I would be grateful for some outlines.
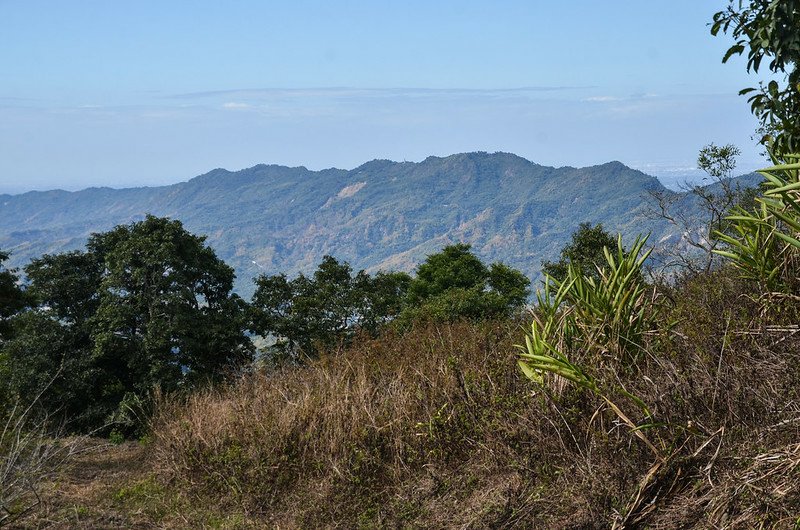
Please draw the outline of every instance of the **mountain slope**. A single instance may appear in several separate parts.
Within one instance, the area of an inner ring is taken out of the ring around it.
[[[0,196],[0,248],[12,251],[11,265],[21,265],[40,254],[80,248],[89,234],[143,218],[146,213],[179,219],[193,232],[207,235],[209,244],[238,271],[238,289],[246,295],[252,290],[251,278],[260,273],[309,271],[327,254],[349,261],[355,268],[410,270],[429,254],[456,240],[471,243],[479,256],[487,261],[502,260],[536,278],[543,259],[553,259],[580,222],[602,222],[610,232],[620,231],[627,238],[652,231],[655,242],[671,230],[665,222],[646,218],[648,192],[669,192],[654,178],[617,162],[583,168],[541,166],[510,153],[465,153],[444,157],[430,157],[418,163],[375,160],[349,171],[334,169],[310,171],[305,168],[261,165],[235,172],[217,169],[184,183],[161,187],[124,189],[93,188],[77,192],[52,191]]]

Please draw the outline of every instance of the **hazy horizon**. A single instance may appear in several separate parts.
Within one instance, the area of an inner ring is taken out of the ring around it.
[[[679,192],[685,184],[701,183],[708,179],[708,175],[696,167],[682,167],[668,168],[651,165],[638,167],[619,161],[627,166],[657,178],[665,187]],[[6,189],[0,188],[0,194],[11,195],[18,195],[30,192],[57,191],[67,191],[72,192],[84,190],[89,188],[104,187],[115,189],[168,186],[188,181],[216,169],[222,169],[233,172],[249,169],[255,166],[249,166],[240,168],[210,168],[206,172],[169,182],[149,184],[111,184],[65,187],[58,187],[31,189],[23,188],[15,189],[13,185]],[[329,169],[352,170],[363,164],[377,159],[370,159],[351,167],[337,167],[333,166],[314,168],[302,164],[288,167],[304,167],[312,171],[320,171]],[[761,166],[755,166],[749,167],[741,165],[737,169],[734,176],[742,175],[753,172]],[[609,160],[585,166],[575,166],[568,164],[561,166],[551,166],[556,168],[567,166],[583,168],[601,165],[614,160]],[[410,162],[419,163],[426,158],[415,160],[389,160],[393,162]],[[427,155],[430,156],[445,157],[461,153],[450,153],[441,155]],[[255,165],[273,165],[269,162],[263,162]],[[534,159],[529,161],[539,164]]]
[[[742,149],[740,167],[743,173],[764,165],[752,136],[756,123],[738,90],[757,83],[745,73],[739,58],[724,66],[720,59],[731,42],[710,36],[707,23],[727,2],[675,1],[666,6],[647,3],[612,6],[584,0],[554,5],[549,2],[502,0],[489,5],[478,1],[408,2],[399,7],[365,2],[240,2],[223,6],[211,1],[162,3],[147,1],[128,6],[91,1],[47,6],[14,0],[0,2],[0,193],[60,188],[153,186],[181,182],[220,166],[233,170],[265,163],[321,169],[330,167],[351,168],[373,159],[415,160],[469,151],[506,151],[548,166],[589,166],[616,160],[670,182],[676,174],[693,179],[697,151],[707,143],[734,143]]]

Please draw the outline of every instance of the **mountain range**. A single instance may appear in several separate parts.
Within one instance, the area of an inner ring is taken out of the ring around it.
[[[260,273],[292,273],[312,271],[326,253],[347,261],[356,269],[413,270],[426,256],[453,242],[467,242],[484,261],[503,261],[538,279],[542,260],[553,259],[581,222],[602,223],[610,232],[620,232],[627,241],[641,233],[651,233],[650,243],[667,244],[679,237],[672,225],[651,215],[651,193],[662,193],[674,199],[678,207],[693,214],[698,207],[692,194],[669,191],[655,178],[616,162],[583,168],[542,166],[512,154],[475,152],[428,158],[418,163],[372,160],[352,170],[329,169],[314,172],[303,167],[260,165],[234,172],[219,168],[179,184],[125,189],[91,188],[75,192],[57,190],[0,196],[0,249],[12,252],[9,266],[20,266],[39,255],[82,248],[89,234],[141,219],[148,213],[181,220],[189,231],[204,235],[217,254],[237,270],[237,290],[248,297],[252,290],[252,279]],[[752,174],[744,179],[751,185],[758,181]]]

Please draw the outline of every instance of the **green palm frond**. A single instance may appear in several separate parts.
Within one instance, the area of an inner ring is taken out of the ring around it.
[[[652,250],[642,251],[648,237],[638,237],[629,251],[625,251],[620,237],[614,250],[604,248],[606,266],[600,269],[599,279],[582,274],[579,268],[569,264],[565,278],[561,281],[548,277],[542,290],[537,291],[538,305],[530,328],[525,337],[525,345],[521,345],[518,363],[524,375],[542,386],[548,374],[562,378],[601,397],[618,418],[661,459],[661,453],[643,433],[644,427],[636,425],[610,397],[595,378],[569,356],[570,352],[598,351],[615,353],[623,363],[632,364],[643,350],[642,344],[645,333],[653,329],[659,304],[654,290],[643,281],[640,269]],[[649,409],[641,399],[623,389],[619,389],[620,393],[631,401],[647,419],[652,417]],[[651,421],[647,421],[647,426],[656,425]]]
[[[800,154],[783,156],[784,162],[759,171],[765,178],[765,189],[763,195],[757,198],[757,206],[751,211],[738,209],[727,217],[731,231],[727,233],[716,231],[715,235],[727,246],[714,252],[729,259],[741,272],[744,277],[759,282],[769,291],[788,291],[793,280],[790,263],[795,262],[800,254]]]

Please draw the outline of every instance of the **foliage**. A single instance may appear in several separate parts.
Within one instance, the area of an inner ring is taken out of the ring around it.
[[[758,88],[744,88],[739,94],[751,94],[749,100],[753,114],[759,119],[764,136],[762,140],[774,153],[782,154],[800,151],[800,72],[798,68],[800,58],[800,0],[731,0],[727,9],[714,14],[711,30],[712,35],[729,32],[736,42],[727,50],[722,62],[727,62],[732,56],[747,53],[747,71],[758,73],[763,61],[769,60],[768,69],[772,74],[785,74],[785,84],[775,80],[760,84]]]
[[[641,252],[647,238],[637,238],[629,252],[624,251],[620,236],[617,241],[615,254],[604,246],[606,265],[599,269],[599,280],[584,274],[578,266],[567,264],[566,275],[562,280],[551,278],[545,283],[544,290],[537,293],[538,305],[519,360],[519,366],[528,378],[544,386],[546,374],[553,374],[599,395],[633,431],[657,455],[661,454],[635,425],[608,396],[611,389],[602,389],[596,378],[591,375],[576,361],[569,358],[576,354],[584,356],[583,362],[591,364],[594,371],[602,370],[605,356],[610,353],[613,370],[620,369],[615,360],[630,367],[644,351],[644,335],[655,328],[658,306],[658,300],[655,290],[644,283],[641,274],[641,268],[651,251]],[[647,417],[651,415],[642,401],[622,389],[625,396],[633,400]]]
[[[409,290],[409,303],[418,304],[426,300],[443,294],[453,289],[470,289],[482,285],[486,280],[488,271],[485,265],[470,250],[470,245],[461,243],[445,247],[442,251],[428,256],[426,260],[417,269],[415,278],[411,283]]]
[[[555,262],[542,262],[542,271],[546,276],[558,280],[566,279],[569,265],[573,266],[584,274],[596,279],[600,279],[600,270],[606,263],[605,259],[604,248],[613,248],[616,244],[615,238],[604,229],[602,224],[598,224],[593,227],[590,223],[581,223],[576,231],[572,234],[571,241],[562,248],[559,260]]]
[[[157,385],[168,391],[210,379],[220,379],[225,369],[237,366],[249,358],[251,345],[243,333],[245,325],[243,301],[231,293],[234,276],[233,269],[217,258],[213,250],[203,244],[205,238],[188,233],[179,221],[149,216],[144,221],[117,227],[108,232],[94,235],[87,245],[90,252],[102,257],[105,270],[100,284],[98,308],[91,321],[95,360],[120,382],[125,391],[143,395]]]
[[[9,321],[10,317],[23,308],[25,304],[25,297],[23,292],[18,285],[18,277],[15,270],[5,268],[4,263],[9,257],[9,254],[0,250],[0,346],[9,338],[10,328]]]
[[[7,344],[4,351],[13,365],[8,381],[12,393],[19,396],[37,395],[47,384],[48,390],[39,397],[39,406],[50,413],[53,418],[69,419],[71,427],[83,431],[90,430],[105,422],[110,410],[114,410],[117,404],[110,380],[106,381],[105,372],[94,360],[90,320],[97,310],[99,300],[98,289],[102,274],[102,262],[94,253],[80,252],[69,252],[56,255],[46,255],[31,262],[24,269],[27,280],[26,292],[33,306],[31,310],[17,316],[12,322],[14,329],[14,339]]]
[[[168,392],[223,378],[224,372],[251,358],[251,344],[245,335],[244,301],[232,293],[233,273],[200,238],[185,231],[180,222],[149,216],[144,220],[91,236],[87,251],[43,256],[25,267],[33,307],[12,319],[14,337],[3,349],[10,393],[23,399],[49,389],[40,396],[39,407],[48,413],[53,421],[68,419],[70,428],[85,432],[107,425],[127,401],[145,399],[155,386]]]
[[[614,358],[629,364],[633,363],[643,352],[645,334],[653,328],[658,307],[658,296],[654,288],[646,284],[642,278],[641,266],[653,250],[642,251],[647,238],[637,238],[630,251],[626,253],[619,236],[614,253],[605,247],[606,266],[602,268],[599,280],[584,274],[580,269],[570,264],[567,268],[567,276],[562,280],[551,278],[537,294],[536,318],[533,325],[538,328],[537,335],[546,337],[554,348],[569,351],[596,351],[602,354],[611,354]]]
[[[18,277],[15,270],[6,268],[4,264],[10,255],[0,249],[0,414],[4,413],[12,404],[9,381],[10,373],[10,365],[7,354],[3,352],[3,347],[13,336],[13,316],[22,310],[27,302],[26,294],[18,285]]]
[[[716,251],[719,255],[729,258],[745,277],[758,282],[766,292],[777,291],[784,293],[796,293],[800,285],[798,278],[800,270],[800,155],[787,155],[783,163],[759,171],[766,179],[763,196],[756,198],[758,205],[748,210],[739,207],[728,218],[732,231],[728,233],[717,232],[718,237],[727,244],[727,249]]]
[[[739,148],[731,144],[727,144],[723,146],[716,146],[713,142],[700,150],[697,161],[697,166],[711,177],[718,180],[731,178],[736,167],[736,159],[741,153]]]
[[[399,313],[410,279],[406,273],[378,273],[372,276],[361,270],[354,276],[349,263],[341,262],[330,256],[325,256],[311,278],[301,274],[291,281],[283,274],[269,276],[263,275],[256,279],[256,290],[251,303],[251,330],[265,336],[269,334],[279,339],[279,346],[285,354],[293,357],[301,353],[313,356],[322,347],[329,348],[349,340],[357,330],[362,329],[374,336],[382,324],[392,319]]]
[[[113,380],[109,380],[105,371],[94,360],[92,354],[92,344],[86,332],[60,322],[42,311],[33,310],[23,313],[14,319],[15,338],[7,343],[4,352],[9,362],[7,383],[10,395],[26,401],[29,396],[41,394],[34,412],[46,411],[54,422],[60,423],[68,419],[71,429],[87,432],[105,423],[111,411],[116,409],[118,401]]]
[[[354,275],[349,264],[326,255],[311,278],[302,274],[291,280],[283,274],[269,276],[263,275],[256,279],[256,291],[251,302],[251,327],[254,332],[265,336],[269,334],[278,339],[277,347],[286,355],[294,357],[301,353],[310,356],[316,355],[319,351],[348,343],[359,329],[375,337],[383,325],[396,319],[404,325],[420,319],[455,320],[462,318],[480,319],[507,316],[524,304],[529,294],[529,280],[521,273],[501,263],[495,263],[487,267],[470,250],[469,245],[459,244],[446,247],[440,252],[433,254],[420,266],[414,278],[402,272],[368,274],[363,270]]]
[[[38,306],[47,308],[48,313],[64,325],[71,326],[85,327],[99,307],[99,288],[104,272],[104,260],[101,254],[94,252],[73,251],[60,254],[42,256],[31,261],[24,269],[27,280],[27,291]]]
[[[528,287],[531,281],[520,272],[502,263],[495,263],[488,267],[472,253],[470,245],[460,243],[445,247],[442,251],[428,256],[425,262],[418,267],[416,275],[410,282],[406,306],[401,317],[405,322],[421,318],[453,321],[461,318],[480,319],[509,316],[525,303],[530,293]]]
[[[740,150],[732,144],[720,146],[711,143],[700,150],[697,161],[698,168],[706,172],[712,182],[701,185],[684,184],[683,188],[698,206],[688,211],[680,204],[680,197],[655,191],[650,194],[654,204],[653,216],[667,221],[673,226],[679,239],[678,244],[666,245],[659,250],[661,271],[667,275],[708,273],[719,264],[715,252],[722,244],[716,233],[730,230],[726,218],[735,207],[747,207],[753,204],[757,189],[744,186],[733,176]]]

